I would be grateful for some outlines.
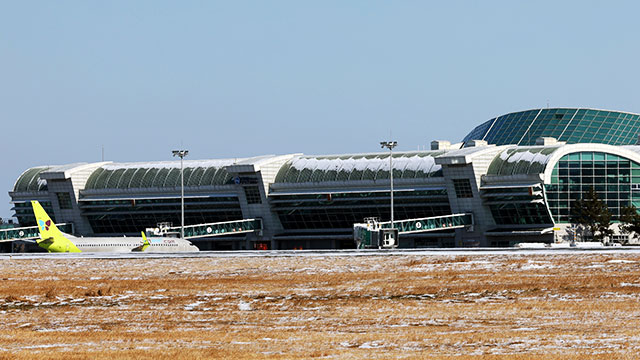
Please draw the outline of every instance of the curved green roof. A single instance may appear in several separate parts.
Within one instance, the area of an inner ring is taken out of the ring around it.
[[[33,191],[45,191],[48,189],[46,180],[40,179],[39,174],[51,168],[49,167],[35,167],[27,170],[19,177],[14,186],[14,192]]]
[[[504,145],[535,145],[537,137],[553,137],[568,144],[583,143],[600,143],[614,145],[631,145],[636,143],[637,137],[640,132],[640,115],[625,112],[578,108],[552,108],[550,109],[536,109],[506,114],[487,121],[473,129],[463,140],[465,144],[472,140],[486,140],[489,144]]]
[[[180,170],[180,161],[172,162],[131,163],[113,164],[107,164],[95,170],[89,178],[85,187],[86,190],[114,189],[145,188],[167,188],[180,187],[181,183]],[[225,170],[225,166],[234,164],[234,160],[209,160],[205,161],[184,161],[184,187],[210,186],[215,185],[223,185],[231,183],[232,176]]]
[[[389,178],[389,154],[360,154],[358,155],[323,156],[302,156],[294,158],[283,165],[276,176],[275,183],[298,183],[342,181],[376,180]],[[443,151],[425,152],[393,153],[394,179],[406,179],[436,177],[442,177],[441,165],[435,164],[434,157],[444,153]]]
[[[520,175],[539,174],[544,173],[546,166],[552,155],[560,147],[519,147],[505,150],[498,154],[491,163],[487,171],[487,175]]]

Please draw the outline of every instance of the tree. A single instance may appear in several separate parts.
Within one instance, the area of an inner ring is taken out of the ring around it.
[[[612,216],[604,202],[599,199],[593,187],[592,186],[582,199],[574,201],[571,210],[572,222],[585,226],[591,232],[594,241],[602,241],[605,237],[613,235],[613,231],[610,229]]]
[[[621,231],[626,234],[634,233],[636,234],[640,234],[640,215],[637,208],[633,205],[621,208],[620,227]]]

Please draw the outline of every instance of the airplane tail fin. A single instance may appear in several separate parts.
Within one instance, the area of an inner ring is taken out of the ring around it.
[[[51,252],[80,252],[80,250],[59,230],[46,212],[38,201],[31,201],[35,217],[39,228],[40,240],[37,240],[38,245],[46,249]]]
[[[150,243],[146,236],[144,232],[141,232],[143,240],[142,251],[145,251],[150,245]]]
[[[141,233],[143,240],[143,244],[132,249],[132,251],[137,252],[144,252],[150,245],[150,243],[144,232],[141,232]]]
[[[57,236],[63,236],[62,234],[38,201],[31,201],[34,213],[39,229],[40,236],[42,240],[53,238]]]

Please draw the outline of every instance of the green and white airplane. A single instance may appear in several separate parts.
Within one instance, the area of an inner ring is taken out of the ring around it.
[[[72,235],[61,232],[47,214],[38,201],[31,201],[34,213],[39,229],[40,239],[36,240],[36,244],[50,252],[70,252],[74,253],[85,252],[179,252],[196,252],[200,250],[189,241],[184,239],[163,237],[148,239],[142,231],[142,238],[134,237],[76,237]]]

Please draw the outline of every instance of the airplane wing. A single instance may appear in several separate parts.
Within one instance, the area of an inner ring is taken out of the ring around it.
[[[51,245],[54,241],[54,238],[46,238],[48,239],[36,240],[36,243],[41,244],[47,245]]]

